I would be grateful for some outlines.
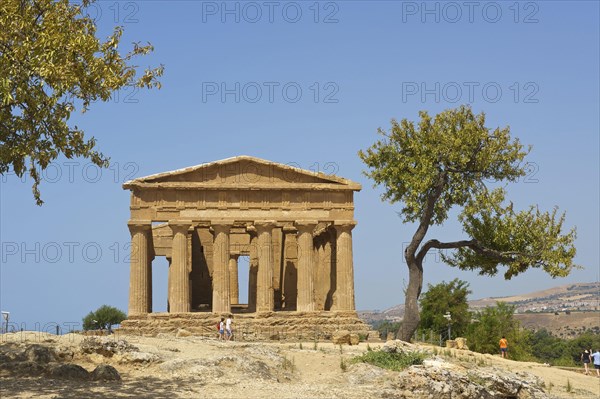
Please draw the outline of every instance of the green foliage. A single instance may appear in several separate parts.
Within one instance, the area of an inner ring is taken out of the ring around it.
[[[400,202],[404,205],[400,215],[406,223],[422,221],[428,206],[428,198],[441,184],[441,192],[435,199],[432,218],[425,221],[429,225],[442,223],[447,219],[449,210],[453,205],[464,206],[481,190],[484,181],[515,181],[526,173],[521,162],[527,154],[518,139],[511,139],[509,128],[491,130],[485,126],[485,114],[474,115],[470,107],[462,106],[458,108],[444,111],[433,118],[425,111],[418,112],[421,119],[418,125],[406,119],[398,122],[393,118],[389,133],[380,128],[377,133],[385,137],[366,150],[358,152],[360,157],[371,170],[365,173],[378,185],[383,185],[385,190],[381,198],[392,203]]]
[[[485,113],[475,115],[468,105],[440,112],[433,118],[425,111],[419,112],[420,120],[417,124],[406,119],[400,121],[392,120],[390,132],[378,129],[381,139],[358,155],[368,168],[365,174],[373,180],[375,186],[383,186],[382,200],[403,205],[399,214],[403,221],[418,224],[415,232],[404,253],[409,273],[409,283],[405,292],[405,314],[400,333],[400,339],[409,340],[420,324],[417,302],[421,292],[423,279],[423,260],[430,249],[449,249],[454,251],[443,258],[448,264],[466,270],[474,270],[484,275],[497,275],[499,266],[506,266],[504,277],[508,279],[531,268],[541,268],[552,276],[567,276],[574,266],[576,230],[563,232],[564,216],[555,209],[551,212],[541,212],[536,206],[524,211],[515,211],[512,203],[505,204],[505,188],[488,189],[489,182],[514,182],[526,174],[527,165],[523,162],[530,149],[525,149],[518,139],[511,137],[509,127],[492,129],[485,126]],[[458,218],[468,238],[459,241],[441,242],[435,238],[424,241],[430,226],[443,224],[453,207],[463,208]]]
[[[131,64],[134,59],[152,52],[153,46],[135,43],[128,53],[121,52],[120,45],[123,28],[117,26],[105,42],[97,39],[95,22],[86,14],[86,7],[95,0],[84,0],[80,6],[67,0],[1,0],[0,5],[0,175],[12,169],[17,176],[21,177],[28,171],[34,182],[33,191],[37,204],[43,204],[38,187],[40,180],[40,172],[61,154],[68,158],[81,156],[89,159],[95,164],[102,167],[108,166],[108,158],[95,150],[95,138],[85,139],[83,130],[68,124],[72,112],[79,108],[85,113],[94,101],[108,101],[115,92],[125,87],[160,88],[158,77],[162,76],[163,68],[147,69],[138,76],[138,66]]]
[[[366,351],[363,355],[355,357],[350,361],[353,363],[361,362],[371,364],[386,369],[396,371],[400,371],[412,365],[421,365],[426,356],[424,354],[415,352],[397,353],[389,353],[381,351]]]
[[[83,319],[83,330],[106,329],[110,329],[111,326],[119,324],[127,318],[126,314],[120,310],[114,307],[106,305],[103,305],[95,311],[88,313]]]
[[[340,367],[342,371],[343,372],[347,371],[347,364],[344,358],[342,356],[340,359]]]
[[[466,335],[468,344],[470,349],[477,352],[495,354],[499,353],[499,340],[504,335],[508,341],[508,357],[514,360],[525,360],[531,358],[530,354],[529,341],[530,332],[520,328],[519,322],[514,316],[515,306],[501,302],[497,302],[495,307],[487,307],[480,311],[474,314],[474,322],[470,324]]]
[[[450,265],[466,270],[478,270],[480,275],[497,275],[499,265],[507,266],[504,276],[507,280],[531,268],[541,268],[553,277],[563,277],[568,275],[574,266],[573,262],[576,252],[574,245],[576,232],[574,228],[564,234],[563,229],[565,213],[559,215],[556,207],[550,212],[541,212],[535,205],[516,213],[511,202],[504,206],[505,191],[499,188],[490,192],[483,191],[470,200],[459,217],[466,234],[472,237],[473,245],[458,248],[451,256],[442,255],[443,260]]]
[[[581,353],[586,349],[591,349],[600,348],[600,335],[591,332],[587,332],[573,339],[568,340],[553,336],[546,330],[543,329],[531,333],[530,344],[532,354],[540,361],[556,366],[562,366],[571,367],[581,365]]]
[[[421,330],[432,330],[437,333],[447,330],[448,324],[448,320],[443,316],[450,311],[453,336],[462,336],[469,325],[471,319],[471,315],[468,308],[467,297],[471,292],[468,288],[470,284],[459,279],[455,279],[448,283],[444,282],[434,285],[428,284],[427,292],[424,293],[420,301],[421,309]]]

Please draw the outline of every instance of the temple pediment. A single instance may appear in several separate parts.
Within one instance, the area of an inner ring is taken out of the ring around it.
[[[199,188],[239,189],[247,187],[254,188],[294,188],[311,187],[315,189],[351,190],[356,191],[361,189],[361,184],[333,175],[301,169],[290,164],[277,163],[250,156],[238,156],[236,157],[143,177],[128,181],[122,186],[126,189],[152,187],[194,189]]]

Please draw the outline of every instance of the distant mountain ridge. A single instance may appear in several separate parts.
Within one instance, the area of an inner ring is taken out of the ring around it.
[[[493,306],[497,302],[504,302],[509,304],[516,305],[516,313],[548,313],[574,311],[596,311],[600,309],[600,282],[593,282],[591,283],[577,283],[567,284],[547,289],[526,294],[502,297],[490,297],[476,300],[468,301],[471,310],[475,310],[489,306]],[[359,311],[358,313],[360,318],[368,322],[384,320],[397,321],[401,321],[404,314],[404,304],[399,304],[382,311]]]

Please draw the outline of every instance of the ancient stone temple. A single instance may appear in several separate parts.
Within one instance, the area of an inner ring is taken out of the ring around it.
[[[223,315],[235,313],[238,330],[242,326],[254,335],[267,335],[314,331],[326,336],[336,329],[343,329],[366,332],[369,328],[358,319],[355,313],[352,242],[352,230],[355,225],[353,194],[361,189],[360,184],[336,176],[313,172],[248,156],[241,156],[127,181],[122,187],[131,191],[131,215],[128,225],[132,237],[128,320],[121,325],[124,330],[139,330],[145,333],[172,332],[181,328],[197,333],[214,333],[214,320]],[[168,260],[168,284],[167,313],[152,313],[152,282],[153,260],[161,255]],[[245,256],[249,258],[247,300],[240,300],[238,259]]]

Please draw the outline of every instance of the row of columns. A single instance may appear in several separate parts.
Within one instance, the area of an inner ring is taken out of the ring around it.
[[[151,263],[154,256],[152,248],[152,229],[151,222],[138,221],[128,223],[132,238],[129,310],[129,315],[151,313],[152,302]],[[230,254],[229,233],[232,222],[226,221],[213,221],[214,238],[212,311],[216,313],[228,313],[238,299],[237,264],[237,256]],[[250,254],[251,262],[254,254],[258,261],[257,274],[250,273],[251,286],[257,287],[256,292],[249,295],[252,307],[258,312],[274,310],[274,306],[272,230],[276,225],[276,221],[256,221],[251,236],[251,248],[257,249],[257,253]],[[171,264],[169,270],[169,289],[168,293],[169,311],[173,313],[191,312],[189,273],[192,266],[188,259],[187,233],[192,221],[170,221],[169,225],[173,233]],[[297,268],[297,300],[296,305],[298,311],[315,311],[315,260],[313,254],[313,231],[319,222],[308,220],[295,222],[299,252]],[[352,241],[351,231],[356,223],[352,221],[335,221],[334,226],[337,233],[336,251],[336,310],[355,310],[354,291]]]

